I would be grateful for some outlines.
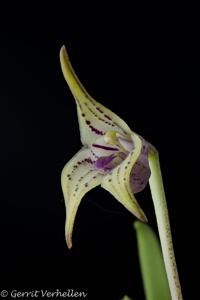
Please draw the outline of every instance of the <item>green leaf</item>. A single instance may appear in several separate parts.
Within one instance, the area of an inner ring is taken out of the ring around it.
[[[171,300],[170,292],[167,278],[164,263],[160,245],[158,239],[156,235],[150,227],[146,224],[139,221],[134,222],[134,227],[136,231],[138,248],[140,264],[143,282],[145,294],[147,300],[156,300],[160,299],[165,300]]]

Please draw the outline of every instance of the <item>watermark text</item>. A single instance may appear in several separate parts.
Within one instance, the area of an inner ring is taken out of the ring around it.
[[[25,291],[14,289],[10,291],[4,290],[0,291],[0,297],[3,298],[7,298],[5,297],[16,299],[25,298],[23,299],[40,298],[38,299],[42,298],[46,299],[55,298],[61,299],[62,298],[86,298],[88,294],[88,293],[84,291],[80,291],[73,289],[67,289],[66,291],[62,291],[58,289],[54,290],[41,289]]]

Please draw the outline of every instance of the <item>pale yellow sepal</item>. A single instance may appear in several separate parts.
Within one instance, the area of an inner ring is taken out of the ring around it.
[[[62,71],[65,79],[76,101],[79,123],[81,139],[82,144],[89,146],[97,139],[98,135],[102,135],[109,131],[115,131],[120,133],[126,136],[130,136],[131,131],[127,124],[123,120],[110,110],[105,107],[92,98],[88,93],[81,83],[76,74],[71,64],[66,50],[64,46],[60,49],[60,59]]]
[[[101,183],[102,175],[92,168],[91,164],[86,160],[90,158],[90,151],[83,148],[67,163],[63,169],[61,176],[61,183],[64,196],[65,203],[66,209],[66,224],[65,229],[66,241],[69,249],[72,247],[72,234],[74,223],[75,217],[81,200],[85,194],[93,188],[97,186]]]

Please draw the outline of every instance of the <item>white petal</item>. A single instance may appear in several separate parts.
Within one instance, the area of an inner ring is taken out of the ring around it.
[[[111,111],[99,103],[90,96],[85,89],[79,80],[73,69],[66,51],[65,47],[63,46],[60,52],[60,58],[63,74],[76,101],[78,114],[79,124],[80,128],[81,140],[84,145],[91,145],[95,141],[97,137],[102,135],[108,131],[116,131],[124,135],[130,135],[131,131],[127,124],[119,117]]]
[[[93,167],[90,157],[90,150],[83,148],[66,164],[62,172],[61,176],[61,180],[62,188],[64,196],[66,208],[66,225],[65,229],[67,245],[70,249],[72,246],[72,234],[75,217],[80,203],[83,196],[90,190],[100,184],[102,179],[102,175],[97,172]]]
[[[131,189],[130,181],[130,177],[131,171],[138,158],[140,155],[142,148],[142,142],[138,135],[132,133],[131,137],[134,143],[135,148],[129,154],[123,162],[118,166],[110,173],[105,176],[102,181],[101,186],[108,191],[123,205],[138,218],[143,221],[148,221],[143,211],[140,207]]]

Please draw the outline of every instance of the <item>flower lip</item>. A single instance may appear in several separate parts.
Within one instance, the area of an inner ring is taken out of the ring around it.
[[[113,131],[108,131],[101,137],[96,139],[96,140],[91,146],[91,152],[94,157],[95,157],[95,160],[94,167],[106,173],[111,170],[113,169],[123,161],[126,157],[130,151],[130,150],[134,148],[133,142],[117,132]]]
[[[103,156],[97,159],[95,163],[95,167],[98,169],[103,169],[105,171],[106,169],[110,169],[109,166],[115,157],[113,154],[109,156]]]
[[[123,136],[117,133],[113,132],[108,132],[102,137],[98,139],[95,144],[92,144],[92,150],[95,151],[97,150],[99,155],[97,155],[94,163],[94,167],[105,174],[112,170],[120,164],[125,160],[127,156],[134,148],[134,143]],[[148,143],[141,137],[142,143],[142,149],[139,157],[130,173],[130,182],[133,193],[137,193],[143,190],[147,184],[150,176],[150,171],[148,161]],[[102,146],[102,141],[105,143]]]

